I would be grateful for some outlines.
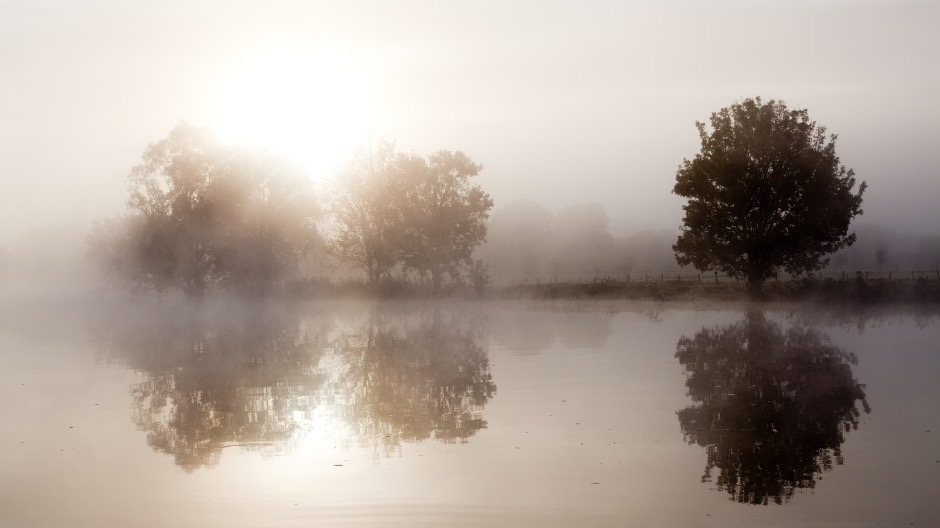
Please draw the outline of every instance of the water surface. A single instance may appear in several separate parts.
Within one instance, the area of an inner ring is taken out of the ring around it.
[[[579,302],[335,303],[184,306],[173,302],[121,304],[46,303],[5,303],[0,314],[0,396],[6,404],[0,427],[0,526],[510,526],[940,526],[940,384],[940,326],[934,313],[838,311]]]

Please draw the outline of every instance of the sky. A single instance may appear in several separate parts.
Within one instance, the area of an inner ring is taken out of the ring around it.
[[[517,200],[534,200],[554,209],[593,201],[606,207],[614,232],[679,228],[683,201],[671,193],[679,163],[694,156],[699,146],[695,122],[743,98],[757,96],[808,109],[812,118],[838,136],[837,153],[868,185],[860,220],[926,235],[940,231],[940,177],[936,155],[940,144],[940,2],[843,0],[627,1],[433,1],[32,0],[0,0],[0,246],[10,247],[36,227],[65,226],[78,229],[125,211],[127,174],[148,144],[162,139],[181,121],[211,128],[223,143],[253,144],[280,152],[308,167],[316,183],[329,176],[348,154],[371,138],[393,139],[400,150],[427,154],[441,149],[461,150],[485,167],[476,181],[493,196],[497,208]]]

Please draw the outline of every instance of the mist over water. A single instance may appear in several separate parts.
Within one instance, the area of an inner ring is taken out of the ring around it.
[[[930,497],[937,480],[932,432],[940,418],[929,404],[937,398],[937,313],[883,308],[851,312],[807,307],[706,309],[656,303],[507,301],[183,303],[171,299],[95,305],[59,298],[53,303],[4,304],[0,327],[3,397],[14,404],[2,428],[0,466],[4,521],[23,524],[81,522],[104,526],[133,522],[145,526],[192,522],[213,526],[261,522],[280,527],[295,518],[340,525],[403,526],[425,521],[449,525],[558,526],[580,521],[603,527],[635,522],[664,527],[694,521],[726,526],[751,526],[755,522],[812,525],[844,522],[930,525],[940,515]]]

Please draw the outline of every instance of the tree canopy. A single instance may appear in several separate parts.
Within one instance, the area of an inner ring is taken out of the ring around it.
[[[334,240],[334,247],[340,257],[357,265],[365,271],[369,282],[375,284],[388,275],[397,265],[404,271],[413,271],[429,280],[435,289],[440,288],[446,275],[455,282],[461,281],[461,271],[473,268],[472,252],[485,239],[487,217],[494,201],[478,186],[469,181],[483,168],[463,152],[439,151],[427,157],[397,152],[393,143],[381,141],[357,152],[341,172],[339,185],[333,204],[337,230]]]
[[[211,285],[255,293],[267,291],[284,278],[307,249],[319,239],[314,221],[319,213],[307,179],[287,162],[263,152],[220,145],[209,131],[181,123],[164,139],[147,147],[142,156],[142,162],[131,170],[129,177],[129,216],[99,222],[91,237],[91,255],[109,275],[140,289],[158,290],[177,289],[191,295],[203,294]]]
[[[856,193],[854,172],[841,164],[835,150],[836,137],[810,119],[806,109],[789,110],[784,102],[772,100],[765,103],[758,97],[740,102],[711,114],[709,128],[702,122],[696,123],[701,141],[701,151],[691,160],[684,160],[677,173],[674,193],[687,199],[681,235],[673,247],[679,265],[691,264],[701,271],[718,270],[733,277],[745,279],[752,294],[758,295],[763,282],[781,271],[796,275],[820,269],[828,263],[826,255],[855,242],[855,233],[849,233],[850,219],[862,213],[861,203],[866,184],[862,181]]]
[[[471,184],[469,179],[479,174],[483,166],[473,162],[464,152],[439,151],[429,156],[424,167],[419,164],[408,175],[411,179],[407,188],[406,217],[406,242],[404,258],[405,266],[430,277],[434,289],[440,288],[445,274],[453,280],[460,279],[460,265],[472,266],[472,251],[486,239],[488,213],[494,202],[479,186]]]

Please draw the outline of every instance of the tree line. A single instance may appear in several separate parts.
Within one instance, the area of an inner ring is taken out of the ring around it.
[[[474,259],[474,250],[486,240],[488,216],[494,200],[471,180],[483,167],[461,152],[441,151],[425,156],[397,151],[392,143],[380,140],[355,153],[338,175],[338,184],[329,199],[313,194],[310,182],[296,167],[260,151],[220,145],[208,131],[182,123],[165,140],[149,145],[130,174],[129,215],[99,223],[91,237],[91,255],[108,274],[138,289],[157,290],[177,289],[194,296],[216,287],[255,293],[272,292],[294,274],[304,256],[328,253],[358,268],[371,286],[394,277],[425,283],[435,290],[470,279],[479,288],[488,282],[486,263]],[[678,265],[719,272],[744,281],[750,294],[760,298],[762,283],[780,273],[797,276],[825,268],[830,263],[828,255],[851,246],[857,238],[848,226],[860,214],[865,181],[856,187],[855,173],[842,164],[835,150],[836,137],[810,119],[807,109],[789,109],[784,102],[757,98],[741,101],[711,114],[709,125],[697,121],[701,150],[678,167],[673,193],[687,199],[679,236],[671,247]],[[514,263],[500,263],[505,268],[545,268],[547,258],[553,275],[580,273],[593,265],[595,274],[601,270],[598,262],[618,274],[628,274],[634,264],[630,255],[616,254],[603,208],[591,205],[566,209],[550,223],[538,208],[521,206],[505,214],[517,222],[494,222],[494,247],[519,239]],[[878,261],[885,262],[888,252],[880,251]],[[500,252],[490,251],[495,263]]]
[[[473,249],[483,241],[492,198],[469,180],[483,168],[461,152],[440,151],[427,156],[398,152],[391,142],[379,141],[355,153],[341,172],[337,187],[328,196],[315,194],[310,181],[299,168],[264,151],[221,145],[209,131],[183,123],[172,130],[168,137],[145,148],[141,162],[129,172],[129,214],[96,223],[89,240],[90,256],[109,277],[136,290],[161,292],[174,289],[195,297],[215,288],[257,295],[277,290],[295,275],[304,259],[332,255],[361,269],[372,285],[391,277],[392,271],[423,281],[438,289],[448,281],[457,282],[482,264],[472,262]]]

